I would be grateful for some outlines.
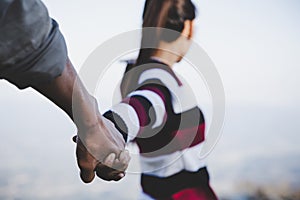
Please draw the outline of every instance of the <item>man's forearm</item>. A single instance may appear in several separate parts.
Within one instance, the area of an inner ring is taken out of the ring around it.
[[[78,77],[78,75],[69,59],[63,72],[63,73],[49,84],[41,85],[33,88],[38,91],[53,102],[68,114],[68,115],[74,122],[78,128],[85,128],[93,126],[99,122],[97,103],[96,99],[92,96],[87,91]]]

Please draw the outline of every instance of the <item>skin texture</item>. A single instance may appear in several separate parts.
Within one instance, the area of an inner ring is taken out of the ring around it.
[[[94,179],[95,174],[100,178],[109,181],[113,180],[117,181],[124,177],[130,159],[129,152],[125,150],[125,141],[113,125],[100,115],[96,99],[90,95],[80,80],[71,62],[68,60],[65,68],[62,74],[49,84],[33,87],[38,91],[67,113],[67,114],[74,122],[78,130],[78,135],[73,139],[77,145],[76,150],[77,162],[80,169],[80,176],[83,182],[89,183]]]

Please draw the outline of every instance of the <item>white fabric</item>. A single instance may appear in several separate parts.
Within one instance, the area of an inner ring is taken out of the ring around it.
[[[153,157],[148,157],[140,156],[141,167],[142,171],[144,174],[156,176],[161,177],[167,177],[177,173],[183,170],[194,172],[198,171],[202,167],[206,166],[206,160],[204,159],[200,159],[200,153],[203,145],[202,143],[193,147],[186,149],[182,151],[177,151],[173,153],[165,155]]]
[[[160,69],[151,69],[144,71],[140,76],[138,83],[140,84],[148,80],[153,79],[153,78],[158,79],[170,90],[172,97],[172,103],[174,111],[176,114],[181,113],[190,109],[196,106],[197,105],[196,98],[194,98],[193,93],[190,87],[186,84],[179,86],[175,78],[168,72],[164,70]]]

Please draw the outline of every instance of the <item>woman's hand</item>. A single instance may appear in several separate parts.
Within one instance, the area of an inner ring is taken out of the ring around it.
[[[83,182],[89,183],[95,178],[95,173],[100,178],[104,180],[110,181],[112,180],[117,181],[125,176],[125,170],[127,169],[130,159],[129,152],[125,150],[125,141],[112,122],[103,117],[99,117],[99,123],[96,125],[86,130],[80,130],[79,136],[80,137],[76,136],[72,139],[77,143],[76,153],[78,165],[80,169],[80,176]]]

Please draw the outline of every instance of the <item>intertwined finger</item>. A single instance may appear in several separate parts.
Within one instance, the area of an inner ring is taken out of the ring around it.
[[[125,171],[128,167],[130,159],[131,159],[129,153],[129,151],[125,150],[121,152],[118,159],[115,160],[113,167],[114,168],[121,171]]]
[[[88,152],[86,148],[78,137],[74,135],[73,141],[77,143],[76,153],[78,165],[80,169],[80,176],[83,182],[88,183],[92,182],[95,176],[96,171],[97,176],[102,179],[108,181],[112,180],[117,181],[121,179],[125,176],[125,171],[127,168],[130,160],[129,151],[125,150],[121,152],[118,158],[116,158],[116,154],[112,153],[107,156],[102,163],[98,161]]]
[[[96,172],[97,176],[105,180],[113,180],[117,181],[121,179],[125,176],[125,170],[127,169],[130,158],[129,153],[126,149],[124,152],[123,150],[117,159],[116,160],[115,155],[110,155],[105,159],[103,163],[97,165],[96,170]]]

